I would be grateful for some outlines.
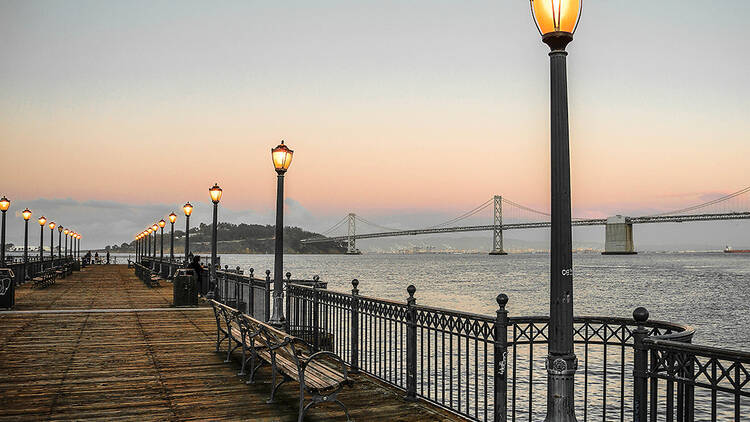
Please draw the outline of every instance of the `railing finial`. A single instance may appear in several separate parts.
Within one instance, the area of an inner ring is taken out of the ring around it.
[[[507,304],[509,299],[507,295],[502,293],[496,297],[496,300],[498,304],[501,309],[504,309]]]
[[[636,322],[640,325],[642,325],[647,321],[649,317],[649,313],[647,309],[643,307],[637,307],[633,312],[633,317]]]
[[[353,295],[357,295],[359,293],[358,286],[359,282],[358,279],[353,279],[351,283],[353,287],[352,289],[352,293]]]
[[[416,290],[416,288],[414,285],[410,285],[407,287],[407,291],[409,295],[409,297],[407,299],[407,303],[410,304],[414,304],[416,300],[414,297],[414,294]]]

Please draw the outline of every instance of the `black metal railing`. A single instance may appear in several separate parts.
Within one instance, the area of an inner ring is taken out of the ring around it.
[[[319,349],[330,350],[343,357],[355,372],[359,370],[404,390],[407,399],[422,398],[471,419],[486,421],[525,420],[534,421],[544,417],[546,409],[546,368],[548,317],[507,317],[507,297],[498,296],[498,313],[493,317],[418,305],[411,285],[405,303],[359,296],[358,283],[355,279],[351,295],[292,283],[287,286],[286,313],[289,333],[302,337]],[[575,317],[574,322],[574,341],[579,363],[576,388],[579,420],[632,420],[634,397],[634,333],[640,325],[634,319],[603,317]],[[673,342],[689,342],[694,334],[692,327],[660,321],[643,321],[640,326],[646,336],[670,338]]]
[[[658,421],[731,420],[740,421],[750,407],[750,353],[739,351],[689,344],[671,336],[649,337],[640,327],[635,333],[635,402],[634,421]],[[649,315],[646,311],[640,315],[641,322],[645,322]]]
[[[264,321],[270,320],[271,306],[272,284],[270,276],[270,271],[266,271],[266,278],[262,279],[254,277],[254,269],[250,268],[247,274],[240,274],[238,270],[228,271],[216,271],[216,300],[255,318]]]
[[[10,263],[6,262],[6,268],[10,268],[14,274],[13,280],[16,285],[19,285],[30,279],[39,275],[45,270],[63,265],[68,263],[72,263],[75,259],[68,257],[40,260],[37,256],[35,259],[31,260],[25,265],[23,261]]]

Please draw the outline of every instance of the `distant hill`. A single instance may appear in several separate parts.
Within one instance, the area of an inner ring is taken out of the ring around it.
[[[217,246],[219,254],[225,253],[270,254],[274,253],[275,243],[275,227],[270,225],[244,224],[218,223],[217,228]],[[321,235],[306,231],[298,227],[284,227],[284,252],[294,254],[342,254],[346,252],[346,246],[341,246],[332,242],[328,243],[302,244],[300,240]],[[205,255],[211,252],[212,225],[201,223],[200,226],[190,229],[190,250],[195,253]],[[119,245],[105,246],[107,250],[120,253],[134,253],[134,242]],[[184,253],[184,231],[175,230],[175,254]],[[164,248],[166,254],[169,250],[169,231],[166,227],[164,237]],[[157,234],[157,251],[159,247],[159,238]]]

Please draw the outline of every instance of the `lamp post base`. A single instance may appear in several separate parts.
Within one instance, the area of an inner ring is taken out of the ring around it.
[[[545,422],[577,422],[574,406],[574,376],[578,365],[578,361],[575,355],[561,356],[557,356],[549,355],[546,361],[548,376],[548,385],[547,414],[545,418]]]

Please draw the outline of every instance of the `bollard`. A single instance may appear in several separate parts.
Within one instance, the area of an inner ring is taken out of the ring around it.
[[[495,298],[499,306],[496,315],[496,319],[494,327],[494,335],[495,339],[494,346],[494,417],[495,422],[507,422],[507,341],[508,313],[506,309],[506,305],[508,301],[508,296],[504,294],[500,294]]]
[[[353,278],[352,283],[351,319],[351,360],[350,373],[359,373],[359,296],[359,292],[358,287],[359,281]]]
[[[409,295],[407,299],[407,311],[406,315],[407,331],[406,346],[407,368],[406,378],[407,394],[404,400],[411,401],[416,401],[416,384],[417,361],[416,357],[417,339],[417,327],[416,318],[417,314],[416,305],[416,300],[414,296],[416,289],[414,285],[410,285],[406,288]]]
[[[637,324],[637,328],[632,333],[634,341],[634,368],[633,372],[634,380],[634,395],[633,420],[636,422],[647,422],[647,416],[647,352],[642,341],[648,336],[648,331],[643,325],[648,319],[649,313],[644,307],[637,307],[633,313],[633,317]]]

